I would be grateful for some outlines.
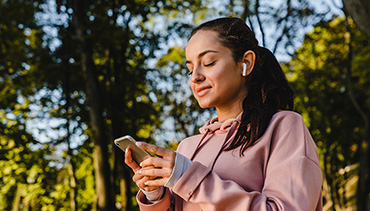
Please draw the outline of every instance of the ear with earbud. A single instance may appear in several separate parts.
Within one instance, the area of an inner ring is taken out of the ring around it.
[[[242,76],[246,76],[247,75],[246,71],[247,67],[247,64],[246,63],[242,63],[243,67],[243,69]]]

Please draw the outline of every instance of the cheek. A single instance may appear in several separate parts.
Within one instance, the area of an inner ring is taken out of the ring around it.
[[[194,92],[194,84],[190,82],[190,87],[192,91],[192,93],[195,97]]]
[[[227,65],[226,64],[218,74],[214,76],[214,79],[218,81],[219,82],[230,82],[242,78],[241,72],[240,74],[237,66],[233,66],[232,62],[231,64]]]
[[[231,81],[229,80],[234,76],[228,68],[224,68],[221,70],[215,71],[211,78],[212,83],[218,88],[223,87],[225,82]]]

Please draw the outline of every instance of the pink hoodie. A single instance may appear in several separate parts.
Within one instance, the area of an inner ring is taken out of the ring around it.
[[[195,162],[187,169],[177,182],[172,190],[167,189],[163,198],[155,204],[148,204],[144,194],[140,190],[137,196],[137,200],[141,210],[159,211],[171,209],[195,211],[200,210],[223,210],[227,211],[258,210],[287,210],[296,211],[313,210],[318,211],[322,210],[322,197],[321,193],[322,175],[316,146],[300,115],[290,111],[280,111],[273,116],[263,136],[251,147],[247,149],[242,157],[239,156],[239,148],[231,151],[223,151],[223,146],[233,139],[240,122],[241,115],[234,119],[230,119],[223,122],[208,121],[200,130],[201,134],[184,139],[180,144],[177,151]]]

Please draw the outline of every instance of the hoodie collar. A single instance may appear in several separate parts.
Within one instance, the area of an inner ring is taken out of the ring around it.
[[[230,118],[222,122],[219,122],[217,117],[211,120],[207,121],[205,125],[200,128],[199,130],[201,134],[205,134],[206,132],[213,133],[217,131],[217,132],[226,133],[235,122],[240,123],[241,121],[242,112],[236,117]]]

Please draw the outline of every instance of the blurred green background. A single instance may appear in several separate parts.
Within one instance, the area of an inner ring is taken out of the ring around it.
[[[201,110],[191,94],[185,62],[184,49],[192,27],[211,19],[225,16],[242,18],[254,31],[261,46],[265,46],[275,53],[295,91],[295,110],[301,113],[317,144],[324,178],[323,191],[324,210],[370,210],[369,152],[370,84],[370,2],[358,0],[335,0],[329,1],[311,0],[186,0],[171,1],[165,0],[40,0],[36,1],[0,0],[0,210],[72,210],[138,210],[135,195],[138,189],[131,179],[132,173],[123,162],[123,152],[113,145],[113,139],[128,134],[137,139],[174,149],[183,138],[198,133],[198,129],[208,119],[216,116],[214,109]]]

